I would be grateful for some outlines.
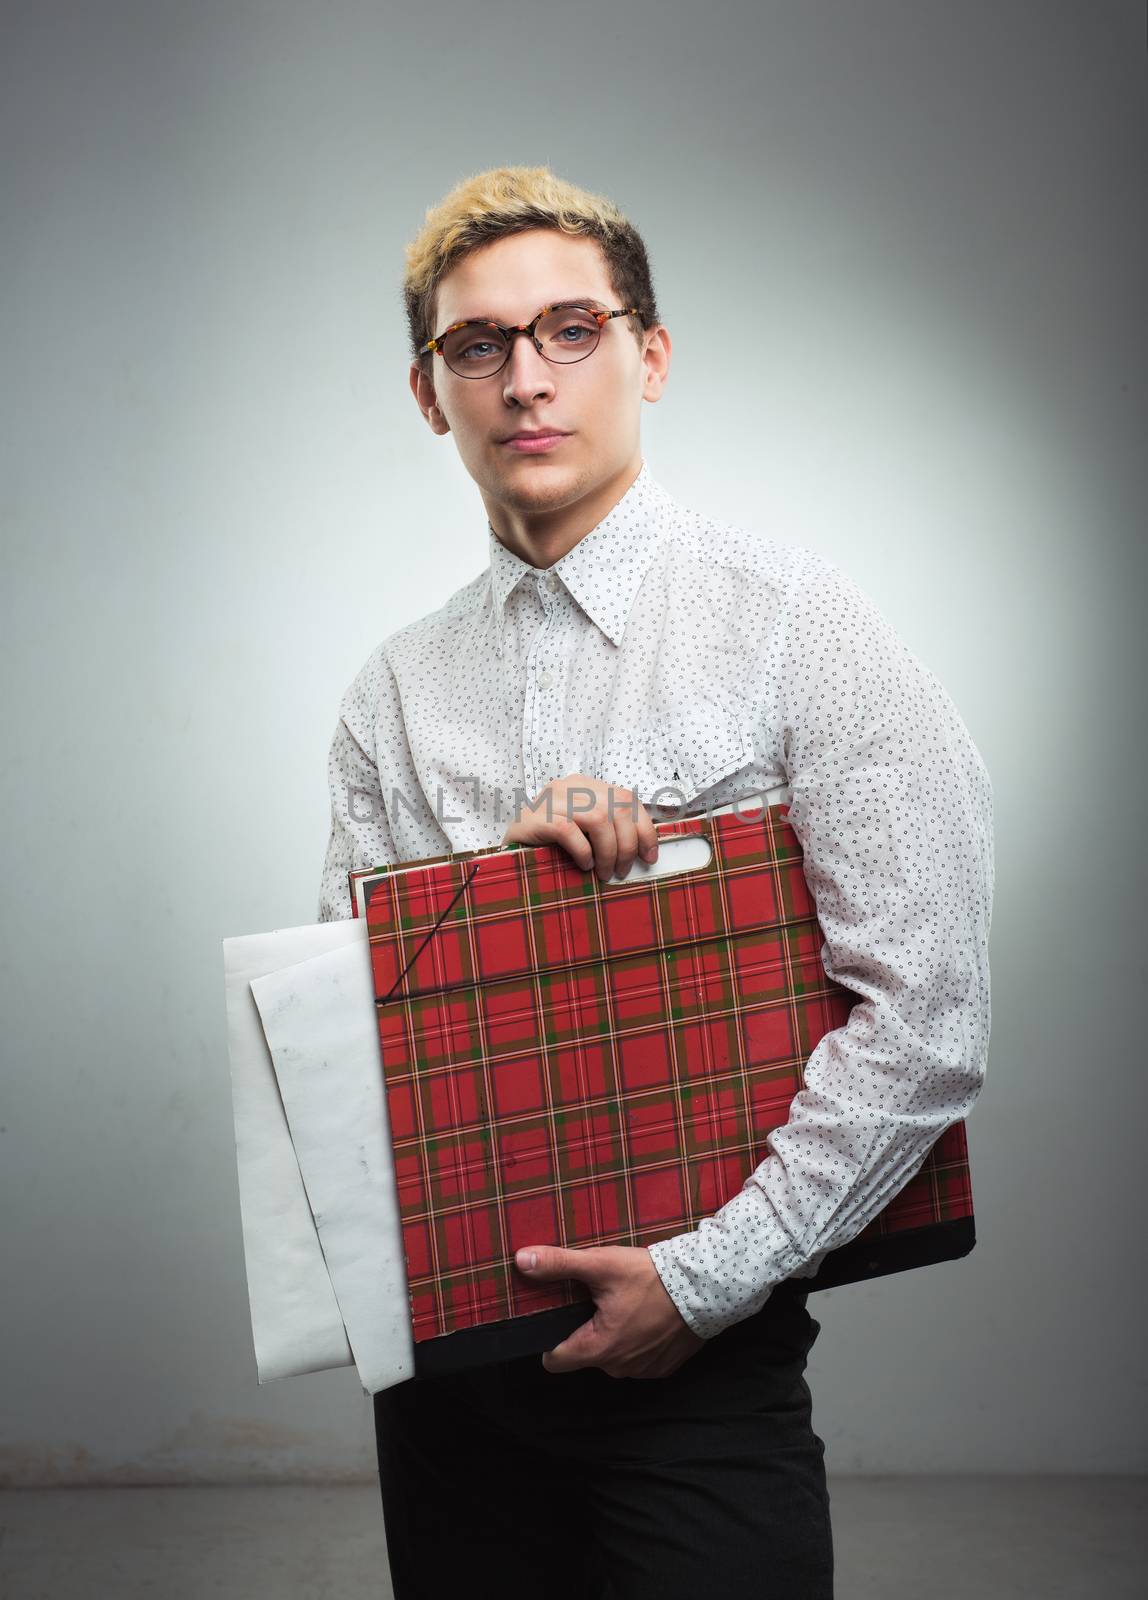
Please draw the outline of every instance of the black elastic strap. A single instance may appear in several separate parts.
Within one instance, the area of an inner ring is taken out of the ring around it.
[[[434,925],[428,932],[408,962],[390,990],[383,998],[383,1003],[388,1003],[423,950],[433,937],[443,922],[467,888],[470,882],[479,869],[479,863],[476,863],[464,879],[460,887]]]

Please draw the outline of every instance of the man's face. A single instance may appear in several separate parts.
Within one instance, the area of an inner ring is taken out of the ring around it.
[[[489,511],[500,505],[526,516],[566,507],[641,465],[639,405],[659,398],[669,362],[669,338],[663,328],[645,330],[641,347],[633,334],[635,319],[615,318],[604,324],[597,347],[584,360],[559,365],[546,360],[527,336],[515,336],[506,365],[494,375],[470,380],[451,371],[436,353],[429,380],[412,365],[410,386],[435,433],[452,432],[463,464],[481,489]],[[529,322],[545,304],[582,298],[611,311],[622,303],[611,284],[605,259],[596,240],[539,229],[498,239],[467,256],[439,283],[434,332],[466,317],[486,317],[508,326]],[[551,447],[537,452],[522,452],[505,441],[517,431],[554,430],[566,435]]]

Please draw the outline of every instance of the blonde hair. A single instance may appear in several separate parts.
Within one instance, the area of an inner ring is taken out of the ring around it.
[[[643,330],[660,322],[646,248],[637,230],[612,202],[555,176],[547,167],[507,166],[492,168],[462,180],[426,212],[422,228],[406,247],[403,293],[412,358],[429,371],[432,356],[418,357],[419,349],[438,332],[432,325],[438,284],[461,259],[496,238],[537,228],[549,228],[596,239],[601,247],[620,304],[637,307],[641,328],[629,323],[640,343]]]

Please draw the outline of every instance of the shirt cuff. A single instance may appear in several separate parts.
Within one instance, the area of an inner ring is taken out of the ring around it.
[[[743,1189],[712,1217],[704,1218],[696,1230],[658,1241],[647,1247],[666,1290],[686,1325],[698,1336],[706,1340],[762,1309],[775,1287],[803,1265],[803,1259],[781,1228],[760,1189]]]

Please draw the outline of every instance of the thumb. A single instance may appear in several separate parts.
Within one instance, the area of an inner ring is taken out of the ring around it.
[[[519,1249],[516,1253],[515,1260],[519,1269],[532,1279],[572,1278],[588,1282],[599,1276],[594,1258],[595,1252],[592,1248],[580,1249],[570,1249],[554,1246],[532,1246]]]

